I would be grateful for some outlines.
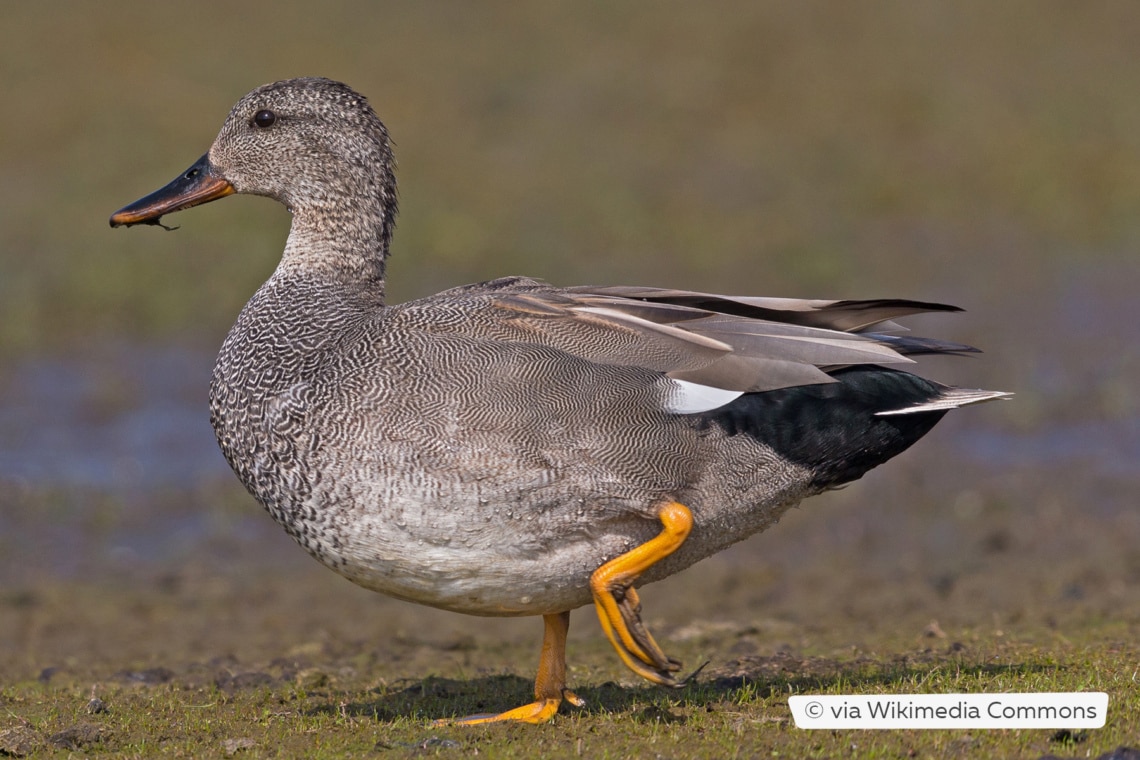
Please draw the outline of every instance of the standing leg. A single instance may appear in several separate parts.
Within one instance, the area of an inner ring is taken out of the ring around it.
[[[450,721],[462,725],[471,725],[503,721],[517,721],[536,724],[552,720],[564,698],[572,704],[578,706],[584,705],[584,701],[566,688],[565,650],[570,611],[543,616],[544,624],[544,636],[535,688],[535,702],[498,714],[481,714]]]

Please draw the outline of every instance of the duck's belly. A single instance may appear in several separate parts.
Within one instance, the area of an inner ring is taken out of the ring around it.
[[[630,510],[620,499],[571,497],[561,493],[528,493],[524,500],[518,493],[491,493],[485,484],[468,484],[466,490],[430,488],[430,496],[404,482],[365,497],[346,498],[343,489],[335,501],[321,499],[323,506],[300,510],[308,518],[285,527],[319,561],[361,586],[402,599],[467,614],[502,616],[544,614],[577,608],[591,601],[589,577],[599,566],[655,536],[661,523]],[[563,490],[553,485],[539,491],[554,492]]]
[[[438,536],[435,540],[414,538],[412,534],[391,536],[392,541],[379,544],[374,541],[346,542],[333,569],[361,586],[405,600],[467,614],[499,616],[545,614],[577,608],[592,601],[588,578],[598,567],[651,537],[655,531],[648,521],[639,526],[626,520],[626,531],[616,529],[592,535],[580,530],[567,530],[558,541],[527,551],[535,542],[527,524],[501,518],[486,524],[484,533],[459,527],[453,536]]]
[[[538,477],[532,482],[489,482],[488,478],[465,477],[446,483],[424,477],[421,470],[410,470],[421,474],[413,481],[395,478],[385,483],[367,481],[347,489],[343,482],[331,493],[314,490],[306,521],[285,525],[291,534],[320,561],[358,585],[402,599],[466,614],[497,616],[548,614],[580,607],[591,602],[590,577],[600,566],[655,537],[663,529],[654,512],[664,497],[584,484],[575,478]],[[666,577],[774,523],[786,509],[807,495],[803,479],[784,477],[779,488],[755,485],[776,480],[764,477],[762,466],[748,474],[752,489],[688,489],[672,496],[692,510],[695,522],[690,536],[676,552],[651,568],[640,581],[647,582]],[[715,466],[710,473],[720,485],[731,476]]]

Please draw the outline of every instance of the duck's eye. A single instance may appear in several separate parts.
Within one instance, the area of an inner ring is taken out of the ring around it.
[[[276,114],[272,110],[262,109],[255,114],[252,121],[252,124],[260,128],[267,128],[271,126],[276,122],[277,118]]]

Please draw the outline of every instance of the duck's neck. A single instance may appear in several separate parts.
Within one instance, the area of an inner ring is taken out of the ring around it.
[[[322,206],[293,209],[293,221],[277,275],[311,277],[368,290],[371,297],[384,302],[385,271],[396,211],[393,193],[385,189],[370,197],[354,196],[350,202],[330,202]]]

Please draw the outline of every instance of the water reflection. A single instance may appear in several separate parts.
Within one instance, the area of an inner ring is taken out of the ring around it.
[[[208,419],[207,392],[213,359],[210,354],[173,346],[119,346],[93,351],[81,357],[34,358],[21,363],[4,377],[0,406],[0,479],[22,481],[32,485],[76,488],[191,487],[205,479],[228,475],[228,468],[217,449]]]

